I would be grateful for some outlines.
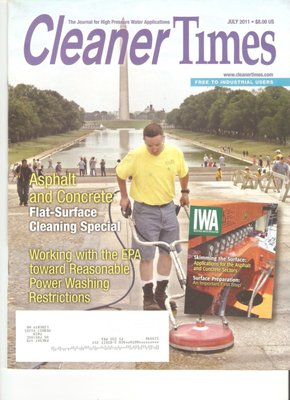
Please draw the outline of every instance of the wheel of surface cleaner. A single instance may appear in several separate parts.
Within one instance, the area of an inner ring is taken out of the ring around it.
[[[176,329],[172,329],[169,334],[169,342],[171,347],[181,350],[196,352],[211,352],[224,350],[233,346],[234,342],[234,337],[232,331],[228,326],[224,324],[206,323],[203,321],[198,321],[194,324],[182,324]]]

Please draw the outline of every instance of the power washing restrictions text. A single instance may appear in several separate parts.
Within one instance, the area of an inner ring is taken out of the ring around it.
[[[129,261],[131,258],[140,259],[139,250],[127,249],[123,249],[119,252],[116,250],[102,249],[98,251],[94,249],[89,249],[74,251],[69,251],[55,249],[43,250],[33,248],[29,250],[30,261],[29,268],[29,280],[28,303],[83,303],[87,304],[93,301],[98,301],[96,293],[107,292],[111,289],[111,282],[114,276],[122,276],[130,275],[130,268]],[[92,291],[93,290],[98,290],[98,292]]]

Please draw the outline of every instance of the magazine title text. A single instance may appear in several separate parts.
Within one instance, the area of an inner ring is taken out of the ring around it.
[[[114,52],[118,52],[118,64],[124,64],[127,52],[131,62],[135,65],[141,65],[146,63],[157,64],[165,44],[172,35],[179,35],[181,45],[180,54],[176,54],[179,64],[243,64],[254,65],[260,63],[264,65],[272,65],[276,58],[275,33],[269,30],[259,34],[253,30],[242,35],[235,31],[215,31],[208,33],[200,29],[201,22],[198,16],[187,17],[173,16],[172,29],[158,29],[155,33],[149,29],[140,29],[131,38],[129,31],[123,27],[109,31],[99,28],[91,30],[86,36],[80,29],[73,28],[64,33],[65,16],[61,14],[56,22],[49,14],[43,14],[36,17],[30,25],[25,36],[24,49],[24,55],[27,62],[31,65],[39,65],[45,61],[54,64],[61,62],[66,65],[72,65],[81,61],[84,65],[101,64],[111,64]],[[45,29],[45,41],[39,45],[39,33]]]

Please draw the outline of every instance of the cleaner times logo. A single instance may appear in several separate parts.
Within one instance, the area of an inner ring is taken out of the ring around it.
[[[190,206],[190,216],[189,235],[193,235],[208,236],[217,236],[221,235],[222,231],[222,207],[212,207]]]

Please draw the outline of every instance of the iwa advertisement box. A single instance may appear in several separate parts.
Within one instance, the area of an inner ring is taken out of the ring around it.
[[[277,204],[269,203],[238,202],[202,200],[192,200],[190,210],[189,239],[187,273],[187,285],[185,305],[185,312],[190,314],[194,313],[201,314],[243,316],[251,318],[271,318],[275,269],[277,218]]]

